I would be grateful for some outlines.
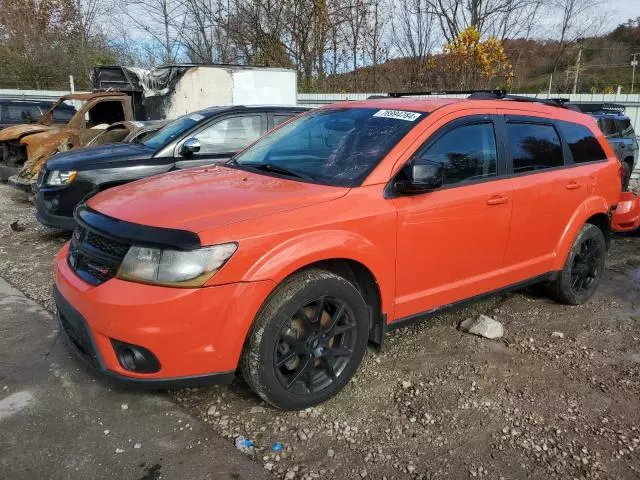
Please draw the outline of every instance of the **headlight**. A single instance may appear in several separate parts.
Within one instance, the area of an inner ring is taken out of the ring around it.
[[[75,179],[77,175],[77,171],[51,171],[48,175],[46,180],[46,184],[52,186],[59,186],[66,185],[72,183]]]
[[[204,285],[224,265],[237,249],[237,243],[227,243],[214,246],[201,248],[193,251],[183,251],[132,246],[124,258],[117,275],[121,279],[153,284],[181,287],[196,287]]]

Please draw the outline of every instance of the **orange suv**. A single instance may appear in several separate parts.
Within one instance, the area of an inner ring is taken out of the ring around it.
[[[368,342],[380,345],[386,332],[465,301],[543,281],[555,300],[578,305],[590,299],[602,276],[612,213],[621,195],[621,165],[592,118],[554,103],[491,95],[473,95],[468,99],[432,99],[388,98],[335,104],[305,113],[271,131],[226,164],[173,172],[102,192],[76,209],[77,230],[56,257],[55,292],[61,330],[72,348],[91,365],[112,378],[158,387],[230,381],[239,369],[250,387],[269,403],[282,409],[301,409],[324,401],[341,390],[358,368]]]

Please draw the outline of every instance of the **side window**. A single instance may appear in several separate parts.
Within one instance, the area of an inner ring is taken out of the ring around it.
[[[8,104],[6,107],[6,117],[10,123],[31,123],[40,119],[41,115],[39,108],[37,106],[31,105]]]
[[[610,118],[598,118],[598,124],[605,136],[611,136],[617,133],[616,127],[614,119]]]
[[[210,154],[235,153],[257,139],[261,136],[261,115],[247,115],[228,118],[215,123],[198,132],[195,136],[201,143],[200,154]]]
[[[439,138],[430,146],[417,154],[413,163],[430,162],[440,163],[444,169],[444,178],[443,185],[450,185],[490,177],[497,176],[497,153],[493,123],[480,123],[458,127],[446,133]]]
[[[554,127],[550,125],[546,125],[522,123],[507,123],[508,142],[513,164],[514,174],[563,166],[564,162],[561,141]]]
[[[586,127],[579,124],[568,122],[559,122],[559,127],[562,134],[569,146],[573,159],[574,163],[582,163],[603,160],[607,158],[599,142],[590,130]]]
[[[294,114],[289,114],[291,115],[273,115],[273,126],[274,128],[284,122],[290,119],[293,115]]]
[[[122,102],[118,101],[100,101],[91,108],[89,110],[86,115],[88,117],[87,124],[87,128],[92,128],[101,125],[108,125],[125,120],[124,109]]]
[[[620,132],[623,137],[633,136],[634,134],[630,119],[626,118],[615,120],[616,124],[616,129]]]

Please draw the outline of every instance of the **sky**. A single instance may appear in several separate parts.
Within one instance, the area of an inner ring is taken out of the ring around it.
[[[640,0],[607,0],[606,4],[608,5],[612,15],[611,25],[613,29],[617,25],[624,22],[629,19],[632,18],[640,17]]]

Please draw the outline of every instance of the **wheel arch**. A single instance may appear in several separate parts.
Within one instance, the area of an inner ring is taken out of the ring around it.
[[[319,261],[306,265],[291,273],[288,277],[302,271],[309,269],[317,268],[331,272],[344,278],[354,285],[362,295],[369,310],[369,342],[379,347],[382,345],[382,341],[386,328],[386,315],[383,314],[382,307],[382,298],[379,285],[373,272],[364,264],[350,258],[332,258]]]
[[[576,210],[567,225],[557,245],[556,252],[556,258],[554,264],[554,270],[558,271],[562,269],[570,249],[581,228],[587,223],[591,223],[599,227],[603,232],[608,247],[610,240],[610,218],[609,214],[610,206],[605,198],[601,197],[590,197],[584,201],[580,207]]]
[[[311,237],[307,235],[297,238],[291,239],[265,254],[244,276],[243,281],[251,281],[267,279],[275,283],[274,289],[263,301],[263,306],[283,282],[293,275],[308,269],[319,268],[340,276],[353,283],[363,296],[370,311],[369,340],[372,344],[380,346],[386,329],[387,312],[393,307],[393,294],[395,269],[390,256],[384,255],[375,244],[353,233],[334,231],[326,231]]]
[[[596,213],[587,219],[585,223],[593,224],[599,228],[602,232],[606,243],[607,249],[609,248],[611,240],[611,224],[609,215],[604,213]]]

